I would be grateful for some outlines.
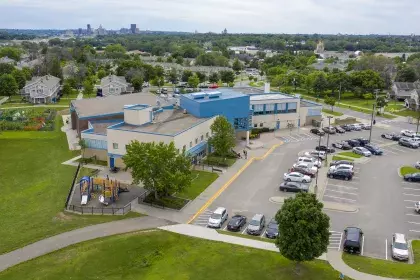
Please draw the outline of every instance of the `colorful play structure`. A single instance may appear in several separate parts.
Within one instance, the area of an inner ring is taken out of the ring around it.
[[[80,179],[80,184],[81,205],[86,205],[91,200],[95,193],[100,193],[98,198],[100,203],[106,205],[110,202],[114,202],[118,200],[120,192],[127,191],[127,189],[120,186],[120,182],[116,180],[112,180],[108,178],[100,178],[85,176]]]

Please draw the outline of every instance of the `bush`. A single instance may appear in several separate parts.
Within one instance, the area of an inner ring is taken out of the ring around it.
[[[251,134],[258,134],[263,133],[270,132],[274,131],[274,129],[270,129],[266,127],[261,127],[263,128],[254,128],[251,130]]]
[[[181,198],[170,196],[163,196],[156,200],[153,192],[150,192],[145,198],[142,202],[149,204],[154,205],[165,208],[169,208],[179,210],[183,208],[189,201],[189,200]]]

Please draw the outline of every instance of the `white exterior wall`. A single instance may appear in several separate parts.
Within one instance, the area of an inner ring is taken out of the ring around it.
[[[107,140],[108,152],[113,154],[124,155],[126,152],[126,145],[130,144],[132,140],[137,140],[140,142],[157,142],[155,143],[163,142],[166,144],[168,144],[174,140],[174,136],[167,136],[154,134],[150,134],[131,131],[118,130],[114,129],[107,129]],[[113,145],[114,143],[118,144],[118,148],[114,149]]]
[[[140,110],[130,109],[124,109],[124,121],[129,124],[134,125],[141,125],[146,123],[151,122],[151,116],[150,116],[152,109],[152,107],[151,107]]]
[[[252,119],[253,129],[255,124],[257,124],[257,128],[261,128],[260,124],[263,123],[263,127],[267,127],[271,129],[275,129],[277,125],[277,121],[280,121],[280,129],[287,128],[287,123],[293,123],[297,128],[300,116],[299,112],[301,108],[300,107],[300,98],[294,99],[283,99],[261,100],[251,100],[250,102],[251,106],[261,104],[280,104],[293,103],[297,103],[296,113],[284,113],[261,115],[254,115]],[[301,123],[302,126],[302,120]]]
[[[211,131],[210,127],[214,121],[216,117],[216,116],[212,118],[176,136],[175,135],[174,141],[175,147],[181,151],[182,151],[184,144],[185,146],[187,151],[193,147],[201,143],[201,136],[203,136],[203,141],[207,141],[206,133],[208,133],[209,137],[211,136]],[[199,138],[197,143],[196,144],[195,139]],[[192,142],[192,147],[190,147],[190,142]]]

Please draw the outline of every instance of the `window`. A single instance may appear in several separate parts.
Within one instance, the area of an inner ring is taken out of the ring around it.
[[[248,129],[249,123],[248,118],[235,118],[234,121],[234,128],[237,129]]]
[[[195,139],[195,144],[198,144],[198,138]]]
[[[190,149],[192,146],[192,142],[191,140],[189,147],[190,145]]]
[[[118,149],[118,143],[113,143],[113,149]]]
[[[201,143],[204,139],[204,136],[202,134],[201,137]]]
[[[186,145],[183,145],[183,151],[186,151]]]
[[[253,125],[255,129],[256,128],[258,127],[258,124],[255,124]]]
[[[274,114],[275,104],[266,104],[265,114]]]
[[[253,105],[254,107],[254,113],[252,114],[257,115],[263,115],[264,113],[264,105],[262,104],[257,104]]]
[[[206,138],[209,138],[209,132],[206,133]]]
[[[295,102],[293,103],[287,103],[288,105],[288,113],[296,113],[297,111],[297,103]]]
[[[263,123],[260,123],[260,127],[263,127]]]
[[[277,113],[286,113],[286,103],[277,103]]]

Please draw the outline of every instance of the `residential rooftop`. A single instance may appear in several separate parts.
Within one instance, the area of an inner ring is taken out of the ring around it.
[[[132,104],[144,104],[148,105],[153,106],[157,105],[157,101],[159,101],[161,106],[165,106],[170,105],[166,100],[150,93],[136,93],[132,94],[128,94],[115,96],[101,97],[86,99],[74,100],[71,102],[71,106],[76,112],[79,118],[84,118],[103,115],[110,115],[119,113],[123,114],[124,106]]]
[[[169,135],[173,136],[178,134],[195,126],[211,118],[198,118],[186,113],[181,109],[171,109],[169,110],[164,110],[160,113],[155,115],[154,122],[143,125],[132,125],[125,123],[122,125],[115,128],[117,129],[134,131],[146,133],[157,134]]]

